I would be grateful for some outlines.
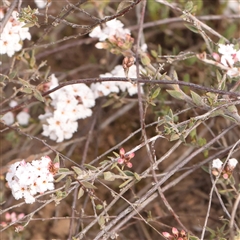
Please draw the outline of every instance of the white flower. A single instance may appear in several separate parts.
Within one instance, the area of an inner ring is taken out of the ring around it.
[[[19,113],[18,113],[16,117],[19,124],[22,125],[28,125],[30,117],[29,113],[22,111]]]
[[[18,105],[17,101],[13,100],[11,100],[9,104],[9,106],[13,108],[14,107]]]
[[[233,44],[225,44],[227,45],[222,44],[218,44],[219,47],[218,52],[222,54],[223,55],[231,55],[236,53],[236,49],[235,51],[234,46]]]
[[[215,168],[219,170],[222,168],[223,162],[218,158],[216,159],[214,159],[212,163],[212,168]]]
[[[6,125],[12,125],[14,122],[14,116],[12,112],[8,112],[2,116],[1,120],[3,120],[4,121]]]
[[[118,37],[123,37],[127,34],[131,35],[130,34],[130,30],[128,29],[123,28],[123,26],[124,26],[122,22],[116,19],[112,19],[114,20],[109,21],[106,23],[106,27],[103,27],[103,29],[100,28],[100,26],[96,26],[98,27],[94,28],[93,31],[88,35],[93,38],[95,37],[99,39],[99,41],[104,41],[108,38],[115,35]]]
[[[221,58],[221,62],[224,66],[229,67],[233,67],[234,61],[233,57],[231,56],[233,55],[222,55]]]
[[[227,71],[227,75],[229,75],[231,77],[236,77],[240,75],[240,70],[236,67],[234,67],[228,70]]]
[[[106,96],[113,92],[118,93],[119,91],[119,89],[117,83],[113,81],[107,81],[99,83],[101,82],[91,84],[91,88],[94,93],[95,98],[101,97],[102,96]],[[100,75],[101,78],[108,77],[112,77],[112,75],[111,73],[108,73]]]
[[[4,28],[3,31],[0,36],[0,54],[6,54],[10,57],[12,57],[13,56],[15,52],[20,51],[22,48],[21,40],[22,41],[26,39],[30,40],[31,36],[29,32],[28,33],[29,29],[25,27],[22,26],[26,25],[24,23],[19,21],[18,18],[18,13],[15,11],[13,11],[12,14]]]
[[[229,168],[234,169],[236,166],[238,162],[237,159],[233,158],[232,158],[230,159],[229,159],[227,164]]]
[[[46,0],[34,0],[34,1],[37,6],[37,7],[41,9],[46,7],[48,1]]]
[[[16,199],[24,198],[26,203],[32,203],[36,201],[34,195],[38,193],[42,193],[48,190],[53,190],[54,186],[53,182],[54,180],[52,172],[49,171],[49,164],[51,163],[51,159],[48,157],[42,157],[41,160],[35,160],[31,163],[23,161],[12,164],[9,169],[9,170],[6,176],[6,179],[14,197]]]

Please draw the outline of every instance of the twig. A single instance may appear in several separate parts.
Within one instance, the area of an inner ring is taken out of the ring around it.
[[[157,26],[161,25],[174,23],[177,22],[184,22],[184,20],[180,17],[172,17],[174,18],[170,18],[158,20],[152,22],[148,22],[143,24],[143,29]],[[197,16],[195,17],[199,20],[206,21],[221,20],[223,21],[227,19],[239,19],[240,17],[240,15],[238,14],[233,14],[231,15],[213,15]],[[138,30],[138,25],[133,25],[135,26],[129,26],[128,29],[132,31],[133,30]]]
[[[184,11],[173,4],[170,3],[165,0],[155,0],[158,2],[178,11],[184,14],[188,17],[194,22],[196,23],[204,29],[208,30],[210,32],[214,35],[219,37],[221,40],[221,38],[225,40],[228,44],[229,42],[230,41],[223,36],[214,30],[204,23],[200,21],[194,16],[191,13],[187,12]]]
[[[239,193],[236,200],[235,201],[235,202],[232,209],[230,223],[229,222],[230,234],[230,239],[234,239],[234,231],[233,229],[234,221],[236,214],[238,208],[239,210],[238,206],[240,203],[240,193]],[[239,228],[235,225],[238,230],[239,232]]]
[[[137,0],[134,2],[126,8],[123,9],[115,14],[111,16],[106,17],[100,20],[96,23],[88,27],[87,28],[85,32],[76,34],[77,35],[72,35],[68,37],[64,37],[63,39],[57,40],[57,41],[45,44],[39,45],[34,44],[33,46],[24,49],[22,50],[26,51],[30,50],[44,47],[45,48],[53,45],[59,43],[72,39],[74,39],[81,36],[88,34],[90,32],[96,27],[101,24],[105,23],[118,17],[122,16],[131,10],[135,6],[140,2],[143,0]]]
[[[74,195],[72,203],[71,211],[71,215],[69,229],[69,233],[68,240],[71,240],[72,239],[73,231],[74,224],[75,214],[76,205],[77,201],[78,191],[78,187],[76,187],[73,194]]]

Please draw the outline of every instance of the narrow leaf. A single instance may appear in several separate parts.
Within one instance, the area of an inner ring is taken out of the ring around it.
[[[192,99],[194,103],[198,106],[202,106],[202,102],[203,104],[201,96],[194,92],[195,91],[190,91],[191,93]]]
[[[59,182],[64,178],[66,177],[66,174],[61,174],[63,175],[59,175],[61,176],[57,178],[54,182]]]
[[[44,99],[41,94],[40,91],[39,92],[36,88],[34,91],[34,94],[33,94],[35,98],[42,102],[44,102]]]
[[[82,181],[81,180],[81,184],[86,188],[93,189],[97,189],[97,187],[96,187],[92,184],[88,182]]]
[[[159,94],[161,90],[161,89],[159,86],[153,93],[151,97],[153,99],[155,99]]]
[[[81,175],[85,172],[83,170],[78,167],[74,166],[71,167],[77,175]]]
[[[114,173],[113,175],[109,170],[108,172],[104,172],[103,174],[104,176],[104,180],[109,181],[114,181],[115,179]]]
[[[84,191],[82,187],[80,189],[79,187],[78,195],[78,199],[79,199],[84,195]]]
[[[177,99],[183,100],[184,99],[182,93],[178,91],[174,90],[166,90],[171,96]]]

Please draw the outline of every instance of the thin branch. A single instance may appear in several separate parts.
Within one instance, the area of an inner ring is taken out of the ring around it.
[[[140,79],[133,78],[130,80],[134,81],[132,82],[137,81],[141,83],[167,85],[171,85],[178,84],[178,85],[190,87],[192,89],[196,89],[201,90],[205,92],[209,92],[236,97],[240,97],[240,93],[236,92],[225,91],[203,86],[188,82],[181,81],[165,80],[158,80]],[[56,91],[66,86],[75,84],[84,83],[88,84],[93,83],[100,82],[115,81],[126,82],[130,81],[125,78],[113,77],[109,78],[95,78],[79,79],[65,82],[60,84],[56,87],[42,94],[43,97],[47,96],[51,93]],[[4,109],[0,111],[0,114],[4,114],[8,112],[9,111],[14,111],[19,110],[23,108],[28,104],[33,103],[31,102],[35,102],[39,101],[33,98],[29,100],[27,100],[23,103],[11,108]]]

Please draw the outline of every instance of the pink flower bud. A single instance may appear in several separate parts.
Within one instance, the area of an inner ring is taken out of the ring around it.
[[[229,177],[227,173],[224,173],[223,176],[224,179],[228,179]]]
[[[179,232],[178,232],[177,228],[172,227],[174,228],[172,228],[172,233],[177,236],[178,236]]]
[[[131,153],[127,156],[131,159],[135,156],[135,153]]]
[[[131,162],[127,162],[126,164],[128,168],[132,168],[132,163]]]
[[[118,158],[118,163],[122,165],[124,162],[124,160],[120,158],[119,160]]]
[[[180,230],[182,231],[180,232],[183,237],[187,236],[186,235],[186,232],[184,230]]]
[[[11,220],[11,216],[10,213],[7,212],[5,215],[5,218],[7,221]]]
[[[167,232],[162,232],[163,236],[167,238],[171,237],[171,235]]]
[[[24,213],[20,213],[18,216],[18,219],[20,219],[24,218],[25,214]]]
[[[215,61],[220,62],[220,57],[218,53],[213,52],[212,54],[212,58],[213,57]]]
[[[120,151],[120,155],[125,155],[125,151],[124,148],[121,148]]]

